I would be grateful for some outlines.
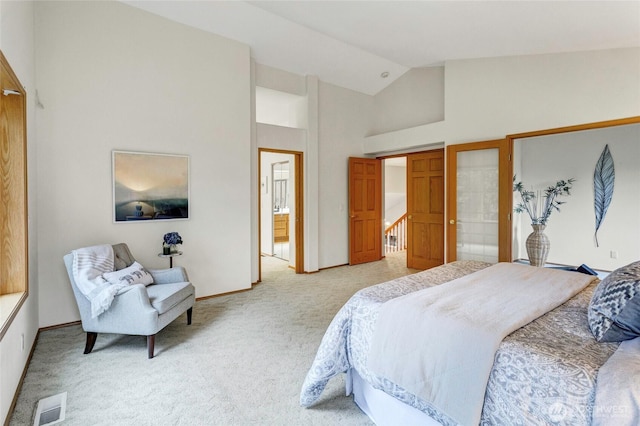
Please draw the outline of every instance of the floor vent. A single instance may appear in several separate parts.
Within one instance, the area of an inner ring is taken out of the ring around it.
[[[58,394],[40,400],[38,403],[35,415],[34,426],[47,426],[62,422],[65,418],[67,392]]]

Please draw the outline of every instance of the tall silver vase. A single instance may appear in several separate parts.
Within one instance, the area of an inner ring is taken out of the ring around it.
[[[526,238],[526,248],[531,266],[544,267],[550,248],[550,242],[544,231],[547,225],[533,224],[532,225],[534,231]]]

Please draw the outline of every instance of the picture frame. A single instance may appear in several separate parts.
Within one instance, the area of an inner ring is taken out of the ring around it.
[[[190,158],[186,155],[179,155],[141,152],[112,150],[113,201],[112,205],[113,219],[114,223],[126,223],[145,222],[163,220],[189,220],[190,190],[189,174],[190,170]]]

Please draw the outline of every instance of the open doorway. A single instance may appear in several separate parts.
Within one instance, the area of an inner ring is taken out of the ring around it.
[[[302,243],[303,239],[302,216],[302,153],[291,151],[271,150],[262,147],[259,151],[259,165],[260,187],[259,195],[260,217],[260,236],[259,240],[260,254],[260,279],[265,258],[269,259],[269,265],[274,265],[273,259],[279,265],[285,265],[299,273],[303,272],[303,258]]]
[[[381,158],[384,162],[384,189],[382,193],[385,201],[384,214],[384,255],[389,254],[395,251],[406,251],[407,267],[418,269],[427,269],[444,263],[444,149],[433,150]]]
[[[406,156],[383,158],[384,172],[384,210],[384,252],[386,256],[389,253],[407,250],[407,193],[406,164],[407,160]]]

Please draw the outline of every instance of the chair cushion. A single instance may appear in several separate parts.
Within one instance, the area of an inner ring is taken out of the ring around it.
[[[128,247],[125,243],[121,243],[113,245],[114,257],[114,261],[115,271],[120,270],[125,268],[131,265],[135,260]]]
[[[179,283],[157,284],[151,285],[147,287],[147,291],[151,305],[155,309],[161,314],[165,313],[185,299],[194,294],[194,288],[192,284],[188,282],[177,282]]]

